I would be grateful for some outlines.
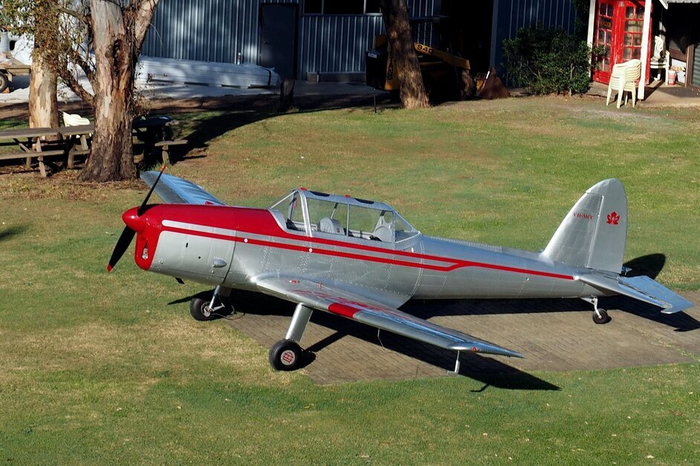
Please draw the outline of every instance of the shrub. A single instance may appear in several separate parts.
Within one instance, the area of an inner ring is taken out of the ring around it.
[[[521,28],[515,39],[507,39],[503,41],[505,64],[508,80],[525,87],[531,92],[536,94],[565,93],[563,92],[585,94],[590,87],[589,70],[589,59],[591,51],[586,42],[579,39],[560,28],[546,29],[540,24],[526,28]]]

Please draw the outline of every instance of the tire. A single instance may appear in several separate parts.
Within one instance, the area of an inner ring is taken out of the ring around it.
[[[213,313],[209,311],[209,305],[211,301],[200,298],[192,298],[190,305],[190,311],[191,315],[195,320],[200,321],[208,321],[217,318],[217,314]]]
[[[4,92],[8,87],[9,85],[9,80],[6,74],[2,72],[0,72],[0,92]]]
[[[598,313],[594,312],[592,315],[592,318],[595,324],[605,324],[609,323],[612,319],[611,318],[608,314],[606,310],[602,309],[598,309],[599,314],[600,312],[600,316],[599,318]]]
[[[280,371],[293,371],[299,368],[302,360],[302,349],[295,341],[289,340],[280,340],[270,349],[269,356],[269,362],[274,369]]]

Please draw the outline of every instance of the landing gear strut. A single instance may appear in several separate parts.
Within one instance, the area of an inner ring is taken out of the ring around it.
[[[606,310],[598,307],[598,297],[592,297],[590,298],[581,298],[585,301],[591,303],[594,307],[594,311],[592,315],[592,318],[595,324],[604,324],[609,323],[612,319],[608,314]]]
[[[298,369],[302,363],[303,351],[298,343],[301,339],[312,314],[312,309],[298,303],[291,321],[290,326],[284,339],[279,341],[270,349],[269,356],[269,361],[271,365],[275,370],[284,371],[292,371]]]
[[[222,288],[221,286],[217,286],[210,299],[205,299],[200,296],[195,297],[191,300],[190,307],[191,316],[196,320],[201,321],[207,321],[212,320],[232,312],[232,307],[223,299],[228,296],[230,289]]]

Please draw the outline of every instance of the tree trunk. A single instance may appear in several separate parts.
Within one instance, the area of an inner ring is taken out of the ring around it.
[[[133,153],[132,136],[133,105],[132,96],[134,77],[134,38],[127,30],[123,13],[119,3],[101,0],[92,1],[91,17],[94,31],[94,48],[96,59],[94,94],[95,112],[95,130],[90,157],[80,176],[80,180],[102,182],[128,179],[136,177]]]
[[[31,128],[38,127],[44,127],[57,128],[59,124],[58,121],[57,98],[57,76],[47,65],[42,55],[40,46],[36,46],[33,52],[31,69],[29,93],[29,125]]]
[[[58,128],[57,91],[57,73],[51,68],[49,60],[51,41],[55,40],[57,33],[54,23],[47,23],[43,33],[35,35],[35,39],[30,75],[29,100],[29,124],[30,128],[39,127],[47,127]]]
[[[400,97],[404,108],[411,109],[429,107],[429,103],[425,90],[418,60],[413,44],[413,39],[409,22],[406,0],[381,0],[381,7],[387,33],[388,42],[394,58],[400,90]]]

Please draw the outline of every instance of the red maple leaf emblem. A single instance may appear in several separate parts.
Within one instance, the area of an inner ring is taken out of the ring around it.
[[[620,216],[614,211],[607,215],[607,224],[618,225],[619,219],[620,221]]]

